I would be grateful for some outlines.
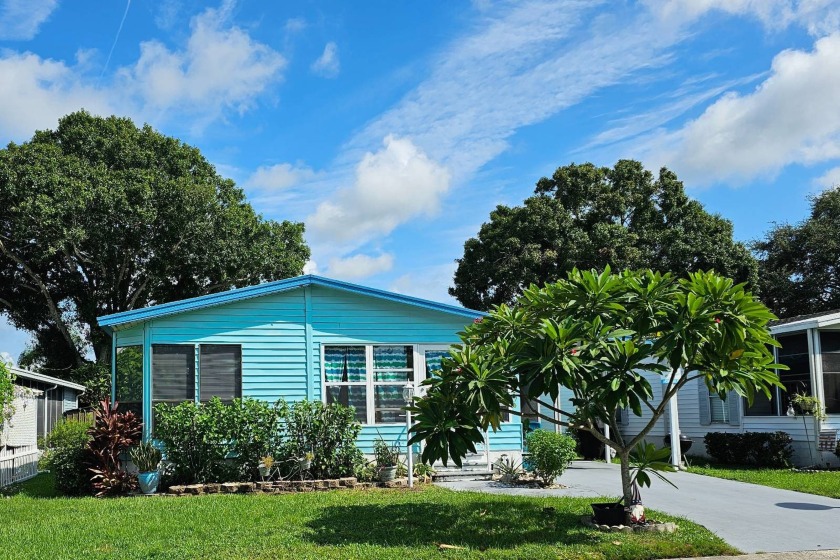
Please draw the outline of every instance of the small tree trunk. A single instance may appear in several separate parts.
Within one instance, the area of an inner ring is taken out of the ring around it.
[[[626,512],[633,500],[630,467],[629,450],[623,450],[616,452],[620,460],[620,466],[623,497],[625,510]],[[631,524],[629,512],[626,515],[625,524]]]

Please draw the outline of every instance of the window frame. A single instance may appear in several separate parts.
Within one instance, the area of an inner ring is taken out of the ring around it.
[[[374,370],[373,365],[374,347],[391,346],[403,346],[412,348],[413,358],[413,385],[418,388],[426,376],[425,350],[443,350],[447,351],[451,348],[451,344],[432,343],[380,342],[375,343],[359,342],[329,342],[320,344],[320,364],[321,400],[325,405],[327,401],[327,386],[360,386],[365,387],[366,421],[361,424],[365,426],[378,427],[399,426],[404,425],[405,421],[397,422],[376,422],[375,397],[375,387],[380,386],[405,386],[406,382],[374,381]],[[330,347],[344,347],[347,346],[365,347],[365,382],[327,382],[325,357],[326,349]]]

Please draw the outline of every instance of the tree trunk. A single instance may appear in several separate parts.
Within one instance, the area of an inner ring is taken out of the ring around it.
[[[628,509],[633,500],[630,467],[629,450],[624,450],[617,453],[620,460],[620,467],[623,498],[626,515],[625,524],[631,524],[630,517]]]

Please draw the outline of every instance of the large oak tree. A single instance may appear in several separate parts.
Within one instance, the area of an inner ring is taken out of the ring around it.
[[[463,258],[459,259],[451,294],[467,307],[486,310],[497,304],[513,302],[530,284],[541,285],[561,279],[573,268],[602,268],[609,265],[617,269],[651,269],[671,272],[680,275],[699,270],[712,270],[740,281],[756,282],[756,261],[744,245],[734,241],[732,222],[706,211],[701,204],[687,196],[682,183],[673,172],[663,167],[656,177],[635,160],[621,160],[612,168],[596,166],[590,163],[570,165],[558,168],[552,177],[539,179],[534,194],[517,207],[499,206],[490,214],[490,221],[482,225],[477,237],[466,241]]]
[[[230,180],[221,177],[197,149],[145,126],[139,129],[129,118],[100,118],[81,111],[62,118],[55,130],[37,131],[30,141],[0,149],[0,309],[16,326],[33,334],[31,351],[52,374],[73,378],[71,371],[84,366],[91,346],[97,363],[104,365],[110,360],[110,339],[95,322],[98,316],[300,274],[310,252],[303,239],[304,224],[263,219],[246,201],[243,191]]]
[[[811,214],[806,220],[797,225],[783,224],[775,225],[762,240],[755,242],[754,247],[759,256],[761,296],[764,301],[777,315],[784,317],[828,311],[840,308],[840,187],[835,187],[811,198]]]

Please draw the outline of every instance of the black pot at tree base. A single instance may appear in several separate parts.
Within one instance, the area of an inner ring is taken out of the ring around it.
[[[621,502],[613,502],[609,503],[592,503],[591,506],[594,514],[593,519],[596,524],[612,526],[624,525],[626,520],[626,514],[624,506]]]
[[[679,439],[680,441],[680,445],[681,455],[685,456],[693,445],[693,440],[682,434],[681,434]],[[671,445],[671,438],[670,433],[664,437],[664,442],[665,446],[670,447]]]

